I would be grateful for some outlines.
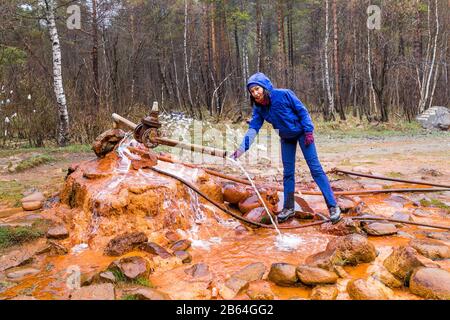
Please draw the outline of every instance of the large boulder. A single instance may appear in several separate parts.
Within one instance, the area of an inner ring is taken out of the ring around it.
[[[278,285],[283,286],[294,286],[298,281],[296,270],[296,266],[291,264],[285,263],[273,263],[268,275],[268,279]]]
[[[427,299],[431,299],[450,300],[450,272],[442,269],[436,268],[417,268],[413,273],[410,280],[410,288],[411,292]]]
[[[45,200],[45,196],[41,192],[37,191],[21,199],[22,206],[23,210],[28,211],[32,211],[36,210],[41,209],[43,205]]]
[[[322,224],[320,228],[321,232],[333,235],[339,236],[343,236],[356,233],[363,233],[361,230],[359,222],[354,220],[350,218],[343,218],[338,223],[334,224],[330,222]]]
[[[428,129],[432,129],[449,130],[450,126],[450,112],[449,108],[442,106],[433,106],[421,114],[416,117],[416,120],[420,123],[423,128]]]
[[[367,237],[357,234],[352,234],[342,237],[336,238],[329,242],[325,250],[325,251],[309,256],[306,260],[306,264],[313,266],[322,268],[333,271],[335,265],[341,266],[344,265],[356,265],[360,263],[370,262],[376,259],[377,252],[373,244],[368,241]]]
[[[421,254],[426,257],[433,260],[448,259],[450,258],[450,247],[444,243],[440,241],[428,239],[414,239],[410,241],[409,245],[415,249]]]
[[[333,284],[337,281],[338,277],[336,273],[332,272],[326,270],[321,268],[313,267],[306,265],[301,265],[296,268],[297,276],[301,282],[307,285]]]
[[[131,251],[141,244],[147,242],[147,236],[142,232],[134,232],[132,233],[128,233],[120,235],[112,239],[107,245],[104,251],[105,255],[112,256],[120,256],[125,254]]]
[[[388,288],[378,281],[374,279],[353,279],[348,282],[347,287],[347,291],[349,295],[352,300],[388,300],[392,293]]]
[[[337,297],[339,292],[336,286],[332,285],[320,285],[313,288],[310,297],[311,300],[336,300]]]

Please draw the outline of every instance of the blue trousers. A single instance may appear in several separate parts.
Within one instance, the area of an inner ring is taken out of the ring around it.
[[[283,176],[284,192],[284,207],[288,207],[286,202],[295,190],[295,166],[297,143],[298,142],[308,166],[312,177],[320,189],[328,207],[336,206],[336,200],[328,179],[322,167],[317,154],[316,148],[314,142],[308,146],[305,146],[305,135],[303,134],[298,137],[290,139],[282,138],[280,139],[281,145],[282,159],[284,170]]]

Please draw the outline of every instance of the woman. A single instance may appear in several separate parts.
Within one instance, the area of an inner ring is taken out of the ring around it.
[[[319,161],[315,146],[313,133],[314,127],[310,116],[306,108],[291,90],[285,89],[275,89],[268,77],[261,73],[256,73],[250,77],[247,83],[247,88],[250,92],[253,109],[253,117],[250,123],[249,128],[239,148],[230,157],[235,160],[247,151],[265,120],[270,123],[278,132],[280,137],[283,167],[284,201],[283,209],[277,216],[278,222],[283,222],[295,215],[294,205],[295,179],[295,162],[297,141],[299,144],[314,180],[319,187],[329,210],[331,222],[335,223],[340,220],[340,209],[337,205],[336,200],[328,179]]]

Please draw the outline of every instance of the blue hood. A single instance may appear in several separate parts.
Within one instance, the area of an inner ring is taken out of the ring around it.
[[[249,78],[247,84],[247,90],[249,90],[250,85],[255,84],[260,86],[267,90],[267,91],[272,92],[273,88],[273,86],[269,78],[264,74],[259,72],[260,73],[256,73]]]

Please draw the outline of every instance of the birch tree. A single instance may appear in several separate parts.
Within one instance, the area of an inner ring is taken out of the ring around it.
[[[325,75],[326,88],[328,100],[327,112],[325,112],[326,117],[325,117],[327,121],[335,118],[334,98],[331,89],[330,79],[329,72],[328,53],[329,31],[329,1],[325,0],[325,32],[324,53]]]

